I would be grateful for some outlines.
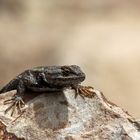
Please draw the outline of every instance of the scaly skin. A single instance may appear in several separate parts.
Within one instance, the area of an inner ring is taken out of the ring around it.
[[[54,92],[58,91],[62,91],[64,89],[62,88],[71,87],[76,90],[76,97],[78,93],[80,95],[83,97],[85,96],[90,98],[93,96],[93,92],[91,92],[91,88],[93,87],[85,87],[80,85],[81,82],[85,80],[85,75],[82,71],[79,66],[73,65],[69,65],[71,66],[46,66],[38,67],[31,69],[25,71],[17,76],[1,89],[0,92],[1,93],[7,92],[13,90],[17,90],[17,94],[12,99],[8,100],[5,101],[5,104],[10,103],[14,103],[5,111],[7,112],[8,111],[14,106],[11,116],[14,112],[16,107],[19,109],[17,110],[21,110],[23,104],[24,106],[25,104],[22,98],[21,99],[21,94],[23,94],[27,91],[38,92],[46,92],[50,91]]]

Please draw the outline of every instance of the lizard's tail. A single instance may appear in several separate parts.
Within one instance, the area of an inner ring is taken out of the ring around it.
[[[19,80],[16,79],[12,80],[6,85],[1,89],[0,90],[0,94],[6,92],[16,89],[17,85],[18,85],[18,81]]]

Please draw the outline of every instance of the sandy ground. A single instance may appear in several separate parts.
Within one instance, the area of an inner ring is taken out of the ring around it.
[[[104,92],[107,97],[114,102],[125,109],[131,114],[139,118],[140,116],[139,106],[140,104],[139,100],[140,96],[140,73],[139,75],[140,67],[139,61],[140,59],[140,17],[138,11],[129,10],[110,13],[104,12],[98,14],[91,10],[86,11],[82,9],[77,10],[66,7],[57,8],[56,4],[53,9],[45,8],[42,11],[42,6],[34,5],[28,5],[28,8],[19,16],[14,16],[8,13],[4,12],[4,14],[0,15],[0,77],[0,85],[1,87],[19,73],[28,68],[43,65],[53,65],[76,64],[80,65],[87,75],[87,80],[83,83],[89,85],[94,85],[94,87]]]

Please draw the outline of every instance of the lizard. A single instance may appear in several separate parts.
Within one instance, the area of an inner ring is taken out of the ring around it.
[[[26,91],[39,92],[37,93],[50,92],[54,92],[63,91],[64,88],[70,87],[75,90],[75,98],[79,95],[84,98],[85,97],[92,98],[94,94],[93,89],[93,87],[87,86],[82,86],[81,83],[82,82],[85,80],[85,74],[78,65],[66,65],[62,66],[43,66],[37,67],[30,69],[26,70],[17,76],[7,84],[0,90],[0,94],[3,93],[13,90],[15,90],[17,91],[15,95],[10,99],[9,100],[5,100],[4,103],[5,104],[11,103],[12,105],[5,110],[5,113],[9,111],[9,110],[13,108],[11,115],[12,116],[16,107],[21,113],[21,108],[26,105],[22,97]]]

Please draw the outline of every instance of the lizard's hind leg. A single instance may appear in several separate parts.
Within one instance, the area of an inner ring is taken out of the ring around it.
[[[24,105],[25,107],[25,102],[23,100],[21,96],[21,94],[25,92],[25,87],[23,81],[19,81],[17,88],[17,92],[11,99],[4,101],[4,104],[12,104],[12,105],[8,107],[5,111],[6,114],[9,110],[13,109],[12,110],[11,116],[13,116],[14,113],[17,108],[18,113],[21,113],[21,110]]]
[[[14,113],[17,107],[18,112],[21,113],[21,110],[24,105],[25,107],[25,104],[22,98],[23,97],[21,97],[17,95],[14,96],[14,97],[5,101],[4,102],[5,106],[7,104],[13,104],[9,106],[5,111],[6,114],[9,110],[13,109],[12,110],[11,116],[13,116]]]

